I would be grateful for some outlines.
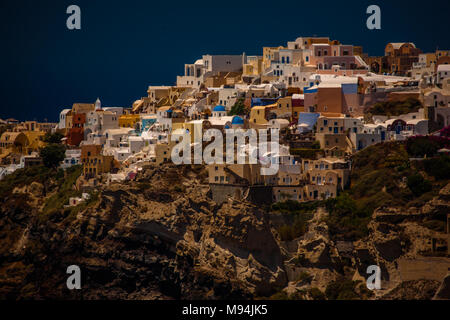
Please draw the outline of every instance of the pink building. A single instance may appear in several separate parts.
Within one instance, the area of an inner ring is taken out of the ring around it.
[[[352,69],[356,69],[364,66],[364,62],[359,58],[355,57],[353,51],[353,45],[339,45],[317,44],[313,44],[311,47],[311,56],[310,63],[316,66],[319,70],[327,70],[331,69],[333,65],[339,65],[343,69],[347,70]]]

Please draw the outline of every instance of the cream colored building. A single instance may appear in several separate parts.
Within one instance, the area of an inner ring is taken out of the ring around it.
[[[207,165],[209,181],[210,184],[240,184],[251,185],[264,184],[264,176],[261,176],[261,164],[211,164]]]

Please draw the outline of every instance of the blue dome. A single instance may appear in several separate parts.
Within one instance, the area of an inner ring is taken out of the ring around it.
[[[213,111],[216,112],[220,112],[220,111],[224,112],[225,111],[225,107],[221,105],[216,105],[218,106],[214,107]]]
[[[239,116],[235,116],[234,118],[233,116],[232,123],[233,124],[240,125],[244,124],[244,120],[240,117]]]

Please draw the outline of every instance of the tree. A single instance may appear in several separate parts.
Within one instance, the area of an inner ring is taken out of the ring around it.
[[[247,115],[248,113],[248,111],[246,107],[245,108],[244,99],[240,97],[232,107],[228,114],[229,116],[236,115]]]
[[[62,134],[57,132],[52,134],[53,133],[47,132],[43,138],[44,142],[56,144],[61,143],[61,140],[64,136]]]
[[[50,144],[45,147],[41,149],[40,154],[43,160],[44,165],[49,168],[56,168],[65,157],[65,146],[60,144]]]

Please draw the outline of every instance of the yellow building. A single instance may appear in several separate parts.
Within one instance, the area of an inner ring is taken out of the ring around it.
[[[44,132],[36,131],[24,131],[20,132],[4,132],[0,138],[0,157],[4,159],[12,154],[29,155],[33,152],[38,152],[41,148],[45,146],[46,144],[42,139],[45,134]]]
[[[132,108],[133,113],[145,112],[150,114],[155,113],[159,107],[167,105],[173,105],[180,98],[182,98],[183,94],[187,89],[187,87],[160,86],[149,86],[147,92],[148,96],[134,102]]]
[[[119,127],[130,128],[135,128],[136,123],[139,123],[141,120],[141,118],[139,114],[123,114],[125,115],[121,115],[118,120],[119,122]]]
[[[263,70],[267,69],[271,66],[271,62],[272,60],[276,60],[278,57],[278,53],[280,49],[284,49],[283,45],[278,47],[263,47],[263,54],[262,67],[264,68]]]
[[[267,125],[267,123],[268,123],[266,114],[267,110],[267,106],[255,106],[251,109],[250,114],[250,125],[253,126],[257,125],[255,126]]]
[[[280,98],[276,103],[264,106],[256,106],[251,109],[250,114],[250,126],[253,128],[259,128],[268,124],[268,119],[283,119],[292,120],[292,99],[289,95],[288,97]]]
[[[431,67],[435,65],[437,60],[436,55],[436,53],[424,53],[419,55],[419,63],[426,67]]]
[[[348,162],[340,158],[328,157],[330,158],[323,158],[315,160],[302,160],[302,165],[303,171],[307,173],[307,177],[311,184],[322,185],[337,185],[340,189],[344,189],[347,185],[349,181],[350,172]]]
[[[95,104],[85,103],[74,103],[72,107],[72,114],[83,113],[87,113],[95,110]]]
[[[23,132],[4,132],[0,138],[0,155],[6,155],[12,153],[16,153],[23,154],[25,151],[28,144],[28,139]]]
[[[261,175],[261,164],[211,164],[207,166],[209,183],[212,184],[242,184],[249,185],[264,184],[264,176]]]
[[[256,76],[261,74],[263,70],[263,58],[258,56],[248,56],[247,59],[247,63],[243,65],[243,76]]]
[[[114,166],[114,156],[109,156],[98,154],[94,155],[88,156],[84,159],[83,164],[84,176],[87,178],[93,178],[98,176],[104,173],[109,173]]]
[[[291,96],[287,96],[279,99],[278,100],[276,104],[276,108],[271,110],[272,111],[277,115],[277,118],[290,119],[292,118],[292,98]]]
[[[40,151],[38,150],[46,145],[46,144],[43,140],[44,135],[45,137],[45,132],[41,131],[27,131],[23,132],[27,138],[28,142],[28,143],[25,149],[25,153],[23,154],[31,154],[31,152],[35,152]]]
[[[158,165],[168,162],[171,160],[171,153],[172,149],[175,144],[176,143],[171,143],[169,144],[156,144],[155,147],[155,164]]]
[[[308,37],[303,39],[304,40],[304,44],[307,48],[314,44],[322,44],[335,45],[339,45],[340,43],[339,41],[335,40],[331,40],[327,37]]]
[[[210,121],[206,120],[191,120],[193,121],[185,122],[173,122],[172,125],[172,132],[176,132],[174,131],[181,129],[186,130],[190,133],[191,143],[195,143],[195,139],[197,136],[197,140],[202,141],[203,137],[203,134],[205,130],[211,127],[211,125]]]
[[[239,72],[219,72],[219,73],[209,76],[204,79],[204,83],[205,87],[219,87],[223,85],[232,85],[237,83],[240,82],[241,78],[241,73]]]
[[[190,142],[193,143],[195,139],[195,131],[194,124],[189,122],[174,122],[176,123],[172,123],[172,133],[179,132],[186,132],[186,131],[190,133]],[[202,133],[201,131],[200,134]]]
[[[303,175],[300,169],[302,169],[298,165],[294,170],[290,169],[291,170],[280,170],[274,175],[268,175],[264,176],[265,182],[265,183],[269,185],[288,186],[297,186],[302,184],[305,180]]]
[[[42,123],[35,121],[26,121],[18,124],[14,127],[13,131],[17,132],[34,131],[38,131],[46,133],[46,132],[50,132],[58,125],[55,123]]]

